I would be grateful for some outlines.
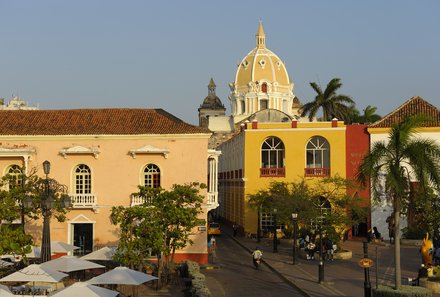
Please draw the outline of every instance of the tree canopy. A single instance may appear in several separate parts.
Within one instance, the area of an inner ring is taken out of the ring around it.
[[[356,222],[351,214],[355,212],[360,220],[366,217],[365,209],[361,207],[359,198],[352,195],[347,195],[347,190],[355,186],[351,182],[338,176],[321,179],[315,183],[307,182],[303,180],[299,182],[272,182],[269,187],[249,196],[249,203],[251,207],[264,213],[272,213],[273,209],[277,209],[277,218],[282,225],[288,226],[292,227],[291,213],[298,213],[298,221],[304,230],[316,230],[318,222],[318,218],[321,214],[322,201],[327,201],[325,207],[329,207],[325,214],[325,224],[322,225],[324,232],[336,242],[342,238],[344,231]]]
[[[41,200],[46,198],[47,194],[47,181],[50,187],[50,195],[54,200],[54,206],[51,211],[52,215],[59,221],[65,221],[66,209],[61,207],[61,200],[66,191],[67,187],[59,183],[55,180],[38,177],[35,169],[31,169],[26,177],[24,173],[26,168],[20,168],[19,174],[15,175],[8,174],[3,177],[1,181],[2,189],[0,193],[0,254],[12,254],[24,256],[31,251],[31,246],[33,243],[33,239],[31,235],[25,233],[24,225],[31,220],[37,219],[42,216]],[[31,207],[24,207],[24,203],[25,199],[29,199],[31,203]],[[17,220],[21,222],[21,225],[16,224]]]
[[[140,268],[149,256],[156,255],[160,261],[159,274],[163,265],[167,266],[173,259],[175,251],[193,243],[191,237],[194,227],[205,224],[205,220],[201,219],[203,196],[198,193],[206,185],[197,183],[192,183],[183,185],[173,185],[170,190],[140,186],[138,187],[139,191],[132,195],[143,198],[144,203],[140,205],[131,207],[124,207],[120,206],[112,208],[111,221],[114,225],[118,225],[120,229],[120,240],[115,260],[128,266]]]
[[[321,108],[323,115],[322,121],[330,121],[334,118],[346,121],[349,121],[351,117],[351,108],[354,104],[353,100],[349,95],[337,94],[338,89],[342,87],[342,83],[340,78],[333,78],[327,85],[323,92],[319,84],[315,82],[311,82],[310,85],[317,94],[316,95],[314,101],[304,104],[302,108],[302,112],[301,116],[307,116],[311,122]]]

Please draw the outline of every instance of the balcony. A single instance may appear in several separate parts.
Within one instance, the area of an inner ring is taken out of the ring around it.
[[[219,206],[218,199],[218,193],[216,192],[208,192],[207,194],[208,202],[207,200],[207,205],[208,211],[215,209]]]
[[[330,175],[330,168],[305,168],[305,177],[329,177]]]
[[[260,168],[260,177],[285,177],[285,168]]]
[[[144,197],[132,195],[131,197],[131,201],[130,205],[131,207],[144,204],[146,202],[152,199],[151,197]]]
[[[69,194],[70,198],[71,198],[72,208],[95,208],[97,205],[97,196],[94,194]]]

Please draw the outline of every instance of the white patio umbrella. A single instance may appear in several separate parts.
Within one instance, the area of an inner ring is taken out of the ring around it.
[[[2,260],[0,260],[0,267],[2,268],[12,266],[14,265],[14,263]]]
[[[67,272],[77,271],[82,270],[98,268],[103,268],[106,266],[101,265],[85,260],[72,256],[62,256],[62,257],[52,260],[49,261],[41,264],[41,266],[46,267],[48,267],[54,269],[58,271]]]
[[[88,254],[81,257],[81,259],[88,260],[97,260],[108,261],[112,260],[112,259],[116,252],[116,247],[104,247],[100,249]]]
[[[157,277],[150,275],[124,267],[117,267],[113,269],[89,280],[87,282],[91,284],[116,284],[133,285],[137,285],[157,279]]]
[[[0,297],[14,297],[15,295],[11,292],[7,286],[3,285],[0,284]]]
[[[56,253],[56,252],[61,253],[67,253],[77,249],[79,249],[79,247],[69,244],[63,242],[55,241],[51,241],[51,252]]]
[[[44,282],[55,283],[59,281],[65,277],[69,275],[64,273],[63,273],[48,267],[44,267],[36,264],[32,264],[28,266],[7,276],[0,279],[0,282]]]
[[[83,282],[76,282],[74,284],[59,291],[57,291],[51,294],[51,297],[79,297],[77,296],[86,297],[116,297],[119,293],[119,292],[100,287],[96,286]]]

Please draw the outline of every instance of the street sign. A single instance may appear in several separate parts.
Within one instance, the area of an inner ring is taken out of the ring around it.
[[[369,267],[373,266],[373,262],[374,263],[372,259],[366,258],[362,258],[358,263],[360,267],[365,268],[371,268]]]

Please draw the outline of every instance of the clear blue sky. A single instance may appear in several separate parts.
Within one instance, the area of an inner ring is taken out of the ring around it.
[[[228,84],[234,80],[237,63],[255,46],[255,35],[261,18],[266,34],[266,45],[284,61],[291,78],[295,84],[295,93],[303,103],[311,101],[315,95],[308,82],[317,81],[324,87],[331,78],[340,77],[343,83],[340,93],[353,96],[360,111],[368,105],[378,106],[378,114],[385,115],[414,95],[419,95],[438,107],[440,102],[440,1],[375,0],[371,1],[287,1],[199,0],[151,1],[79,0],[71,1],[49,0],[28,1],[16,0],[0,0],[0,96],[9,100],[13,94],[34,105],[38,103],[41,109],[120,107],[162,108],[190,123],[197,123],[197,109],[207,94],[208,81],[212,76],[217,84],[217,93],[229,111]]]

